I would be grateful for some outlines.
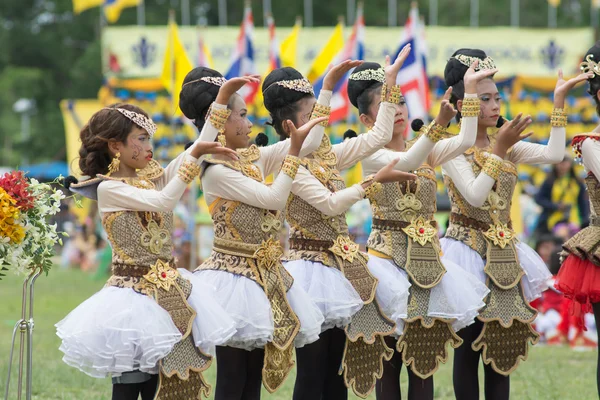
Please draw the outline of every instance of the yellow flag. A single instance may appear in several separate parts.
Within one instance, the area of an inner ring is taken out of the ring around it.
[[[179,37],[176,23],[172,20],[169,24],[168,40],[166,48],[161,77],[161,81],[164,86],[172,96],[172,113],[178,115],[182,115],[178,106],[179,99],[179,95],[185,76],[194,68],[188,57],[184,47]]]
[[[339,22],[330,38],[319,54],[315,59],[309,71],[306,76],[310,82],[315,82],[326,71],[333,59],[342,48],[344,44],[343,29],[343,23]]]
[[[360,183],[363,179],[363,173],[362,166],[360,162],[358,162],[358,163],[348,170],[348,171],[345,178],[346,186],[349,187],[355,184]]]
[[[292,31],[282,42],[280,46],[280,55],[281,63],[282,67],[296,67],[297,47],[298,39],[302,23],[298,17]]]
[[[117,22],[120,16],[123,9],[130,7],[134,7],[140,4],[142,0],[104,0],[104,13],[108,23],[113,23]]]
[[[103,0],[72,0],[74,14],[79,14],[84,11],[88,9],[98,7],[102,5],[103,4]]]

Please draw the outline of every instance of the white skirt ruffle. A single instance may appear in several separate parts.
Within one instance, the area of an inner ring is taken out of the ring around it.
[[[124,372],[139,370],[150,373],[158,373],[157,362],[169,353],[182,336],[169,315],[156,301],[148,296],[140,294],[129,288],[120,288],[108,286],[102,289],[77,307],[61,321],[56,324],[57,334],[62,340],[60,350],[64,353],[63,360],[69,365],[79,369],[92,377],[103,378],[109,375],[118,376]],[[234,322],[214,299],[214,291],[195,278],[189,271],[178,269],[181,275],[192,282],[192,291],[187,301],[197,314],[192,326],[192,334],[196,345],[206,352],[227,340],[236,332]]]
[[[473,323],[481,308],[485,305],[484,300],[489,292],[488,288],[473,276],[465,272],[458,266],[447,260],[441,259],[446,271],[440,283],[431,289],[428,310],[428,316],[453,320],[452,325],[453,329],[457,331]],[[369,268],[373,275],[377,277],[379,281],[376,295],[383,312],[397,324],[396,331],[397,336],[403,332],[404,320],[407,316],[409,293],[408,289],[410,285],[407,273],[403,270],[397,267],[393,260],[378,257],[373,255],[369,255]]]
[[[532,248],[519,241],[516,245],[517,255],[522,268],[526,274],[521,281],[524,291],[525,298],[529,302],[541,297],[542,292],[549,287],[552,276],[544,262]],[[484,271],[485,263],[484,259],[474,250],[462,242],[449,238],[443,238],[441,241],[442,250],[444,254],[444,259],[450,260],[471,274],[478,278],[480,282],[486,283],[487,276]]]
[[[271,307],[267,297],[260,285],[250,279],[224,271],[202,270],[194,273],[195,277],[208,285],[214,287],[218,301],[227,314],[235,321],[236,333],[223,345],[248,350],[264,347],[268,342],[272,341],[274,330]],[[300,286],[294,283],[287,293],[288,302],[300,321],[300,330],[294,342],[295,347],[301,347],[317,340],[323,320],[323,316],[318,308]]]
[[[294,279],[295,284],[297,284],[307,293],[310,298],[318,307],[324,318],[320,331],[324,331],[334,327],[345,327],[350,321],[352,316],[362,308],[363,302],[358,293],[340,271],[317,262],[302,260],[295,260],[284,263],[285,268],[290,272]]]

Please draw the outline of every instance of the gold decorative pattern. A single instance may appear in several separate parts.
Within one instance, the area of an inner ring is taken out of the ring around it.
[[[498,223],[494,225],[490,225],[490,228],[486,232],[482,232],[484,236],[491,241],[494,246],[498,246],[503,249],[510,244],[515,240],[515,236],[513,231],[505,224],[501,223]]]
[[[393,104],[400,104],[400,100],[402,96],[400,85],[395,85],[390,88],[388,96],[388,102],[392,103]]]
[[[349,78],[350,80],[363,81],[374,80],[385,84],[385,72],[383,68],[378,68],[376,69],[366,69],[356,72],[352,73]]]
[[[387,102],[388,100],[389,87],[385,84],[382,85],[381,91],[380,102]]]
[[[580,68],[584,73],[593,72],[596,76],[600,75],[600,65],[593,60],[594,56],[593,54],[590,54],[586,56],[585,61],[584,61],[580,64]]]
[[[430,289],[440,283],[446,271],[440,259],[440,249],[437,244],[434,246],[433,240],[421,244],[409,239],[408,241],[407,258],[405,268],[407,273],[413,282],[410,283],[418,286],[423,289]],[[437,231],[432,228],[436,236]]]
[[[232,111],[227,108],[224,109],[215,107],[213,102],[210,108],[209,113],[209,121],[218,132],[219,134],[223,134],[225,130],[225,125]]]
[[[413,219],[408,227],[402,229],[411,239],[422,246],[429,242],[432,242],[433,238],[437,236],[437,229],[433,227],[430,221],[426,221],[420,214],[417,218]]]
[[[141,241],[141,245],[147,248],[151,253],[156,254],[161,254],[163,246],[170,244],[171,236],[169,230],[163,228],[161,229],[156,222],[152,219],[150,219],[146,228],[146,232],[143,233],[140,239]]]
[[[345,261],[352,263],[359,252],[359,245],[355,243],[347,236],[340,235],[335,239],[333,246],[329,250],[334,254],[340,257]]]
[[[377,195],[377,194],[381,192],[383,187],[381,183],[379,182],[372,182],[365,190],[365,197],[369,199],[371,201],[375,201],[373,200]],[[366,180],[362,182],[369,182]]]
[[[445,128],[439,124],[438,124],[435,120],[430,123],[425,131],[424,135],[428,138],[433,142],[436,143],[444,138]]]
[[[151,284],[155,285],[157,288],[162,289],[169,291],[171,287],[175,282],[179,275],[176,269],[172,268],[166,263],[159,259],[156,264],[151,267],[148,274],[144,275],[144,279]]]
[[[461,115],[463,117],[478,117],[480,112],[480,98],[464,98],[462,102]]]
[[[498,321],[503,327],[508,328],[516,321],[524,323],[532,323],[535,319],[537,315],[537,311],[529,305],[524,296],[522,287],[519,284],[507,290],[501,289],[492,283],[488,284],[490,292],[486,300],[486,307],[480,312],[479,319],[484,322]]]
[[[376,341],[371,344],[366,343],[362,338],[354,342],[347,339],[346,341],[341,368],[343,369],[344,379],[346,386],[352,389],[357,396],[364,399],[373,391],[377,379],[381,378],[383,374],[383,360],[390,360],[393,355],[393,350],[387,346],[382,336],[377,336]]]
[[[183,181],[187,184],[191,183],[199,174],[201,169],[197,163],[189,161],[184,161],[181,165],[177,172],[179,177]]]
[[[551,114],[550,122],[551,126],[556,127],[566,127],[567,123],[567,114],[565,110],[561,108],[554,108]]]
[[[159,178],[164,175],[164,170],[160,163],[156,159],[152,159],[148,162],[147,166],[137,172],[138,177],[145,180],[151,180],[149,181],[155,180]]]
[[[299,158],[295,157],[296,156],[287,155],[284,160],[281,170],[282,172],[291,178],[294,179],[298,170],[300,163],[300,162]]]
[[[311,120],[323,117],[324,117],[328,118],[326,120],[319,123],[321,126],[326,127],[328,126],[330,114],[331,114],[331,108],[330,106],[326,106],[315,102],[314,106],[310,119]]]
[[[510,289],[517,285],[525,274],[519,263],[517,251],[512,242],[504,248],[488,243],[487,250],[486,265],[485,263],[484,271],[493,282],[500,288],[505,290]]]
[[[265,353],[263,371],[262,369],[263,384],[269,393],[274,393],[285,381],[295,364],[293,354],[294,350],[294,346],[289,346],[283,350],[279,349],[272,343],[267,343],[265,346]]]
[[[478,71],[481,70],[495,69],[496,67],[494,60],[489,56],[484,59],[483,60],[477,57],[468,56],[463,54],[459,54],[453,57],[457,60],[462,64],[470,68],[475,61],[479,61],[478,67],[474,70]]]
[[[310,173],[318,179],[322,183],[328,182],[331,178],[332,174],[332,170],[323,162],[318,161],[313,159],[314,160],[306,160],[306,164]]]
[[[271,86],[276,85],[281,86],[287,89],[305,93],[314,94],[313,88],[309,81],[305,77],[300,79],[289,80],[285,80],[279,81],[274,83],[263,91],[264,92],[270,88]]]
[[[498,180],[500,173],[502,169],[503,162],[495,157],[489,156],[486,161],[482,169],[482,171],[495,180]]]
[[[350,324],[345,327],[346,336],[349,340],[354,342],[361,338],[367,344],[373,344],[379,336],[384,336],[391,335],[395,329],[395,323],[382,312],[376,298],[373,301],[366,304],[355,314],[352,317]]]

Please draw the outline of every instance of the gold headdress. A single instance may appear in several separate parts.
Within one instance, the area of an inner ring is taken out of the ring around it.
[[[489,56],[482,60],[476,57],[473,57],[461,54],[459,54],[453,57],[457,60],[462,64],[470,68],[475,61],[479,61],[479,64],[477,70],[482,70],[495,69],[496,67],[494,60]]]
[[[265,92],[269,89],[275,85],[281,86],[286,88],[292,90],[305,93],[314,94],[313,88],[309,81],[305,77],[300,79],[288,80],[284,80],[276,82],[267,87],[263,92]]]
[[[203,77],[198,79],[187,82],[182,85],[182,87],[187,85],[193,83],[201,81],[213,84],[214,85],[220,87],[224,85],[227,81],[227,79],[223,77]]]
[[[593,54],[590,54],[586,56],[585,61],[583,61],[580,65],[580,69],[585,73],[592,72],[596,75],[600,75],[600,65],[593,60],[594,56]]]
[[[136,112],[132,111],[122,108],[105,108],[108,110],[115,110],[119,112],[141,128],[145,129],[147,133],[151,136],[153,136],[157,128],[156,124],[152,120],[152,119]]]
[[[385,84],[385,72],[383,68],[379,68],[377,69],[367,69],[352,73],[348,79],[358,81],[365,80],[374,80]]]

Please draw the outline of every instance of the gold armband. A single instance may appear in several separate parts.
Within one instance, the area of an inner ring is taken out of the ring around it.
[[[187,184],[191,183],[199,174],[201,169],[197,163],[189,161],[184,161],[178,170],[178,175],[182,181],[183,181]]]
[[[319,125],[326,127],[328,126],[330,114],[331,112],[331,107],[319,104],[320,103],[315,103],[311,116],[311,120],[322,117],[326,117],[328,118],[324,121],[320,122]]]
[[[502,167],[503,163],[504,162],[495,157],[489,156],[488,157],[482,169],[484,173],[491,177],[495,180],[497,180],[500,174]]]
[[[550,120],[552,128],[553,127],[565,127],[567,124],[567,115],[565,110],[560,108],[554,108],[552,112]]]
[[[381,102],[389,102],[395,104],[399,104],[402,93],[399,85],[395,85],[390,88],[384,83],[381,90]]]
[[[360,184],[363,185],[367,182],[369,184],[365,190],[365,198],[367,198],[371,200],[373,200],[376,195],[382,190],[382,184],[379,182],[375,182],[374,179],[374,175],[371,175],[362,181]]]
[[[209,113],[209,120],[210,122],[220,134],[224,133],[226,123],[231,113],[231,109],[219,109],[211,106]]]
[[[480,110],[480,102],[479,98],[465,98],[462,102],[461,117],[475,117],[479,116]]]
[[[300,159],[297,157],[289,155],[287,155],[284,160],[281,170],[284,174],[288,175],[290,178],[294,179],[297,173],[300,163]]]
[[[429,125],[424,133],[426,137],[430,139],[432,142],[436,143],[442,139],[443,139],[443,133],[445,132],[445,128],[434,120]]]

